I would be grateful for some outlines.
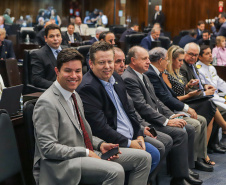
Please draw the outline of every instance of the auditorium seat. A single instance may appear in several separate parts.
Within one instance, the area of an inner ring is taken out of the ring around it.
[[[35,183],[32,173],[33,165],[34,156],[35,146],[34,129],[32,118],[34,107],[37,100],[38,99],[33,99],[35,100],[30,100],[26,102],[25,103],[23,107],[23,114],[24,122],[28,140],[27,142],[28,144],[28,148],[29,158],[27,160],[29,164],[29,170],[30,174],[28,175],[32,176],[29,178],[32,178],[34,185]]]
[[[165,48],[167,51],[170,46],[171,45],[170,40],[169,38],[164,36],[160,36],[159,39],[161,43],[161,47]]]
[[[21,178],[21,183],[19,182],[15,183],[17,184],[21,184],[25,185],[25,182],[22,170],[17,144],[15,135],[12,123],[9,117],[9,116],[5,110],[0,110],[0,182],[2,182],[15,175],[16,174],[20,174]]]
[[[92,45],[83,45],[85,46],[80,46],[76,48],[84,57],[83,67],[82,71],[84,75],[87,71],[87,65],[85,61],[87,55],[91,46]]]
[[[140,45],[141,41],[146,35],[145,33],[136,33],[138,34],[134,34],[126,35],[125,46],[124,52],[127,54],[128,50],[132,47],[136,45]]]
[[[23,94],[28,94],[36,92],[42,92],[46,90],[41,88],[35,87],[32,83],[32,75],[31,62],[30,53],[34,51],[35,50],[37,49],[32,49],[34,50],[25,50],[24,53],[23,70],[23,83],[24,85]]]
[[[26,39],[27,35],[29,35],[30,43],[35,43],[36,36],[36,32],[31,30],[23,30],[20,32],[20,36],[19,39],[20,43],[26,43],[27,42]]]

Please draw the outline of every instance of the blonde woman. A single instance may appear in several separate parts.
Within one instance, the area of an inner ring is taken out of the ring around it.
[[[213,48],[212,53],[213,58],[216,57],[217,61],[217,65],[220,66],[225,66],[226,64],[226,50],[225,45],[226,47],[225,37],[223,36],[217,36],[216,39],[216,46],[217,47]]]

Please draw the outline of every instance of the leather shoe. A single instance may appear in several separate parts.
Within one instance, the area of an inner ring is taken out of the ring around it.
[[[213,146],[212,144],[210,148],[215,152],[218,153],[225,154],[226,151],[219,146],[218,144],[214,144]]]
[[[180,178],[172,178],[170,184],[171,185],[192,185],[185,180],[186,179]]]
[[[199,174],[195,172],[190,169],[189,170],[189,175],[190,175],[196,179],[199,179]]]
[[[195,161],[195,169],[202,171],[211,172],[213,172],[214,169],[213,166],[212,166],[205,164],[201,161]]]
[[[202,180],[198,179],[196,179],[190,175],[186,178],[184,179],[189,183],[193,185],[200,185],[204,182]]]

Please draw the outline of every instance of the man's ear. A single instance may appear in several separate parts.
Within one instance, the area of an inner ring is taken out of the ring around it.
[[[91,69],[93,69],[93,65],[94,65],[92,61],[89,59],[89,64]]]
[[[56,66],[54,69],[57,76],[58,76],[59,72],[58,68]]]

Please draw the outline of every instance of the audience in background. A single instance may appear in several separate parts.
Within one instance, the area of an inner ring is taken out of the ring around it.
[[[133,23],[130,28],[129,28],[123,32],[121,36],[119,41],[121,42],[125,42],[126,36],[126,35],[135,34],[139,31],[139,27],[138,23]]]
[[[54,19],[55,20],[55,24],[58,24],[56,25],[61,26],[61,19],[59,15],[57,15],[57,13],[56,9],[52,9],[51,12],[50,19]]]
[[[210,32],[207,30],[203,30],[202,33],[202,37],[196,42],[200,45],[210,45],[211,44],[210,41]]]
[[[6,30],[6,34],[9,35],[10,35],[11,32],[10,27],[10,26],[5,24],[4,19],[4,17],[2,16],[0,16],[0,28],[4,28]]]
[[[150,35],[149,35],[142,39],[142,40],[140,45],[144,48],[148,50],[151,50],[152,48],[152,41],[159,41],[160,32],[161,30],[157,28],[152,28]]]
[[[0,28],[0,59],[3,59],[16,58],[13,48],[13,44],[12,41],[5,39],[6,35],[6,32],[4,28]]]
[[[220,28],[218,32],[216,31],[216,27],[215,27],[213,22],[210,24],[211,28],[212,31],[215,36],[225,36],[226,38],[226,12],[222,12],[224,13],[220,13],[218,17],[219,19],[219,23],[223,25],[220,26]]]
[[[49,88],[56,79],[56,75],[54,69],[56,66],[56,61],[58,54],[62,49],[61,43],[62,41],[62,37],[60,27],[55,24],[49,24],[45,29],[45,36],[44,36],[46,44],[42,48],[31,53],[31,57],[32,75],[32,81],[34,86],[39,87],[45,89]]]
[[[74,32],[77,32],[81,35],[89,35],[88,30],[88,26],[86,24],[82,24],[82,22],[80,17],[76,17],[75,20],[75,28]]]
[[[159,5],[156,5],[155,8],[155,12],[152,18],[152,22],[153,26],[155,23],[159,23],[160,24],[162,28],[164,28],[165,18],[165,16],[163,12],[161,10],[160,12]]]
[[[189,34],[186,35],[181,38],[178,44],[181,48],[184,48],[185,45],[189,43],[194,42],[196,43],[197,41],[196,37],[197,39],[197,32],[195,30],[191,30],[190,29]]]
[[[94,37],[90,40],[90,44],[91,46],[94,42],[99,41],[99,36],[105,29],[106,28],[99,26],[101,27],[98,27],[96,28],[95,37]]]
[[[108,19],[106,15],[103,14],[103,10],[99,10],[99,16],[97,18],[97,26],[101,26],[105,27],[108,23]]]
[[[8,7],[4,12],[3,16],[5,20],[5,24],[12,24],[14,20],[15,19],[10,17],[11,11]]]
[[[225,66],[226,64],[226,38],[223,36],[220,36],[216,37],[216,46],[217,47],[213,48],[212,53],[212,55],[217,61],[215,65],[221,66]]]
[[[74,23],[73,25],[72,23],[67,26],[67,31],[62,34],[62,40],[63,38],[62,44],[65,45],[70,45],[71,43],[82,42],[82,38],[80,36],[77,32],[74,32]]]
[[[196,40],[198,40],[202,38],[203,31],[205,30],[205,22],[203,21],[199,21],[197,27],[197,32],[196,30],[197,34]]]
[[[36,34],[36,38],[37,42],[40,46],[44,46],[46,44],[45,41],[45,30],[48,25],[53,24],[49,21],[47,22],[46,22],[44,27]]]

